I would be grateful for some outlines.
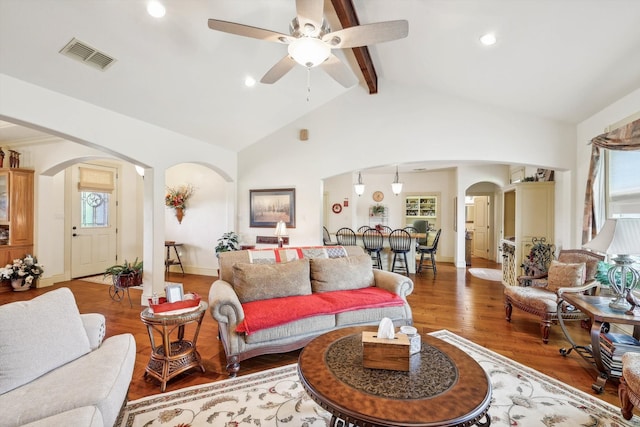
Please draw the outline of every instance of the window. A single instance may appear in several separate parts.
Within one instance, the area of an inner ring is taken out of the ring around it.
[[[105,192],[100,192],[82,191],[80,195],[81,197],[81,228],[98,227],[109,227],[109,204],[110,194]]]
[[[607,217],[617,218],[624,217],[640,217],[640,151],[628,151],[606,150],[607,160]]]

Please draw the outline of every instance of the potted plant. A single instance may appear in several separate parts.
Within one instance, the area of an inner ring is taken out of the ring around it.
[[[114,281],[114,285],[121,287],[125,287],[136,286],[142,284],[142,280],[143,262],[137,259],[132,263],[125,260],[123,264],[117,264],[107,268],[104,273],[104,277],[112,276]]]
[[[236,251],[240,249],[239,240],[239,235],[231,230],[230,232],[224,233],[221,238],[218,239],[217,244],[215,248],[216,257],[219,257],[220,252],[232,251]]]
[[[16,291],[23,291],[29,289],[42,274],[44,270],[43,266],[39,264],[36,258],[29,255],[27,255],[23,258],[14,259],[12,264],[8,264],[4,267],[0,269],[0,278],[4,280],[11,280],[12,288]]]

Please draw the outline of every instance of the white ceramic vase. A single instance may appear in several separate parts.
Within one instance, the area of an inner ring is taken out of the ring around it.
[[[11,282],[12,287],[14,291],[25,291],[29,289],[30,285],[26,284],[23,278],[20,278],[16,279],[12,279]]]

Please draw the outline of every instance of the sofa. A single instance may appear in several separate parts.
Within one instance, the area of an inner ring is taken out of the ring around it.
[[[226,355],[226,368],[231,377],[239,371],[241,361],[263,354],[288,352],[303,347],[314,338],[333,329],[359,325],[376,325],[385,317],[391,319],[396,327],[413,323],[411,309],[406,298],[413,290],[413,280],[400,274],[373,269],[371,257],[359,246],[318,246],[234,251],[219,253],[219,279],[212,284],[209,294],[209,310],[218,325],[218,333]]]
[[[124,403],[133,373],[136,351],[136,345],[132,334],[121,334],[105,339],[105,317],[99,313],[80,314],[72,292],[64,287],[47,292],[28,301],[14,302],[0,306],[0,423],[3,427],[24,426],[113,426]]]

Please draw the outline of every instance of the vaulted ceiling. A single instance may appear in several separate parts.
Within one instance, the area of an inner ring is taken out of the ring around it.
[[[383,92],[388,82],[396,82],[572,124],[579,122],[640,86],[640,0],[352,0],[360,24],[399,19],[409,20],[409,37],[368,47],[369,64],[361,58],[368,50],[338,52],[361,82],[352,88],[342,87],[320,70],[297,67],[273,85],[244,86],[247,75],[257,80],[286,53],[286,46],[213,31],[206,26],[209,18],[227,20],[286,33],[295,13],[295,0],[163,0],[168,13],[159,20],[146,13],[146,0],[0,0],[0,73],[205,141],[238,151],[349,91],[375,92],[373,70],[377,73],[377,92]],[[103,71],[61,55],[60,51],[74,37],[117,60]],[[349,13],[332,6],[350,6],[347,0],[325,0],[326,18],[333,29],[339,29]],[[488,48],[478,42],[480,35],[494,31],[499,41]],[[0,125],[0,142],[15,137],[16,129]]]

